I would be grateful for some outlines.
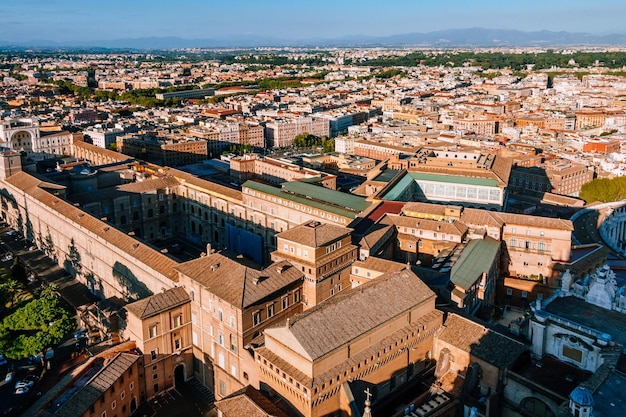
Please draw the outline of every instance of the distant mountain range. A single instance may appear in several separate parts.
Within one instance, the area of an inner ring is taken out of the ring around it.
[[[596,35],[581,33],[542,31],[527,32],[516,30],[469,28],[437,31],[425,33],[413,33],[385,36],[348,36],[336,38],[317,38],[294,40],[250,35],[234,37],[207,39],[188,39],[177,37],[160,37],[126,38],[111,40],[62,42],[55,42],[43,40],[35,40],[27,42],[13,42],[0,40],[0,49],[11,49],[39,48],[44,49],[119,49],[154,50],[192,48],[214,48],[293,47],[377,47],[410,46],[433,47],[498,47],[535,46],[552,47],[575,46],[626,46],[626,34]]]

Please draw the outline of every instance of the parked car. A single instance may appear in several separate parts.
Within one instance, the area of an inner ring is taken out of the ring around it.
[[[4,355],[0,353],[0,366],[6,365],[7,363],[7,361]]]
[[[25,386],[21,387],[20,387],[15,390],[15,394],[19,395],[23,394],[27,394],[29,392],[29,388]]]
[[[80,329],[74,333],[74,338],[77,340],[79,340],[87,338],[88,334],[88,330],[86,329]]]
[[[35,365],[41,364],[41,355],[39,354],[35,354],[37,355],[32,355],[28,357],[28,363],[31,364],[37,364]]]
[[[16,383],[14,388],[17,389],[23,387],[31,388],[35,383],[35,381],[29,380],[21,380],[17,382]]]
[[[15,375],[15,373],[14,371],[10,371],[9,373],[8,371],[5,377],[5,382],[7,382],[7,383],[12,381]]]

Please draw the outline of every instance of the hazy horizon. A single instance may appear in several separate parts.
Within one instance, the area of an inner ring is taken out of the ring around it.
[[[544,30],[601,35],[625,33],[621,17],[626,15],[626,3],[613,0],[599,0],[593,4],[589,2],[559,0],[547,1],[529,0],[522,5],[507,4],[490,0],[478,0],[470,2],[463,0],[436,1],[432,0],[415,1],[391,0],[383,3],[370,0],[319,1],[311,3],[281,0],[266,1],[238,0],[231,2],[218,2],[202,0],[159,1],[136,0],[123,2],[118,0],[97,3],[72,0],[22,0],[0,6],[3,22],[0,28],[0,40],[19,43],[44,40],[57,43],[85,42],[131,38],[172,37],[187,39],[222,39],[230,37],[257,37],[298,40],[369,36],[390,36],[411,33],[423,33],[451,29],[464,29],[478,27],[490,29],[509,29],[529,32]]]

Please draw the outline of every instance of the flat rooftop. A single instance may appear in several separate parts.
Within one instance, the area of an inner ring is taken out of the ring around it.
[[[525,360],[519,361],[517,366],[512,370],[516,373],[568,399],[569,394],[580,384],[588,380],[591,376],[591,372],[582,370],[572,365],[567,364],[549,356],[544,357],[541,361],[539,366],[531,361],[530,357],[526,355]]]
[[[577,297],[570,296],[556,298],[543,307],[544,311],[571,321],[592,329],[611,335],[614,341],[626,346],[626,333],[622,330],[626,329],[626,315],[618,312],[605,309],[589,303]]]

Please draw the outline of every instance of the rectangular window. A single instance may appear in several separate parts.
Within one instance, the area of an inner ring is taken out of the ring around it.
[[[219,382],[220,391],[220,395],[225,396],[226,394],[226,386],[224,382],[222,381]]]
[[[159,391],[159,387],[158,383],[156,384],[154,384],[153,387],[155,393],[157,393]]]
[[[294,303],[298,303],[300,300],[300,290],[296,290],[293,295],[294,301]]]
[[[273,303],[267,306],[267,316],[268,318],[272,317],[275,313],[274,309],[274,305]]]
[[[197,317],[195,313],[193,313],[191,314],[192,324],[194,324],[194,326],[197,322]]]
[[[253,313],[253,325],[256,326],[260,324],[261,322],[261,311],[257,311]]]
[[[157,336],[157,326],[156,324],[149,327],[149,338],[153,338]]]
[[[563,345],[562,349],[562,353],[564,357],[568,358],[577,362],[580,363],[582,362],[582,356],[583,352],[580,350],[571,347],[566,345]]]
[[[233,353],[237,353],[237,340],[236,335],[232,334],[230,336],[230,349]]]
[[[288,308],[289,304],[289,297],[287,296],[283,296],[281,302],[282,306],[282,310],[284,310]]]
[[[178,338],[174,340],[174,350],[178,351],[179,350],[182,348],[182,340],[179,338]]]
[[[111,406],[111,408],[113,411],[116,407],[116,401],[112,401]]]
[[[194,330],[192,333],[192,340],[193,344],[197,346],[198,344],[198,335]]]

